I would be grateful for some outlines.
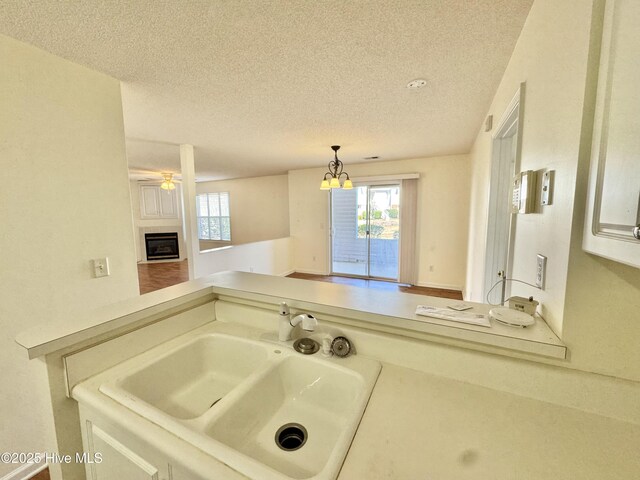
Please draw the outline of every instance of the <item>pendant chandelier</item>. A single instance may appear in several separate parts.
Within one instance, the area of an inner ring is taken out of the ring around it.
[[[320,190],[330,190],[336,188],[341,188],[347,190],[353,189],[353,185],[347,173],[343,171],[343,163],[337,158],[337,152],[341,147],[338,145],[330,146],[334,152],[335,158],[329,162],[328,167],[329,171],[325,173],[324,177],[321,183]],[[340,180],[343,175],[347,177],[341,185]]]

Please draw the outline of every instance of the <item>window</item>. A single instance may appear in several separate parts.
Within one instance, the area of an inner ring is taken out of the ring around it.
[[[198,237],[202,240],[214,240],[231,241],[230,217],[229,202],[229,192],[221,192],[202,194],[197,196],[197,207]]]

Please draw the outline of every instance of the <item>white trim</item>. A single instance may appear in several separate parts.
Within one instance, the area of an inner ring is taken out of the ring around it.
[[[198,253],[203,254],[219,251],[233,248],[236,245],[230,245],[226,246],[218,247],[210,249],[202,250]],[[253,243],[257,243],[259,242],[255,242]]]
[[[450,290],[454,290],[462,292],[463,291],[463,287],[456,285],[444,284],[440,284],[428,282],[418,282],[414,285],[416,286],[430,288],[443,289]]]
[[[38,473],[42,471],[49,466],[47,463],[30,463],[22,465],[16,469],[1,478],[0,480],[28,480]]]
[[[507,123],[512,115],[514,114],[515,110],[519,109],[524,100],[523,96],[525,88],[526,82],[522,82],[519,87],[518,91],[514,95],[508,106],[505,110],[503,114],[497,127],[494,128],[492,136],[492,139],[494,139],[501,136],[507,128],[505,128]],[[518,120],[521,120],[519,113],[518,115]]]
[[[390,181],[398,181],[406,179],[415,179],[420,178],[420,173],[410,173],[408,174],[396,174],[376,176],[358,177],[354,177],[350,179],[354,182],[367,182]]]
[[[297,270],[293,269],[291,269],[284,272],[277,275],[277,276],[281,276],[285,277],[295,272]]]
[[[498,281],[497,275],[499,270],[504,270],[509,277],[513,269],[514,240],[517,216],[511,214],[507,205],[497,198],[498,192],[512,184],[513,175],[520,170],[521,161],[524,106],[526,83],[522,82],[502,116],[498,125],[492,134],[492,145],[487,213],[487,223],[484,258],[482,296],[483,303],[488,301],[488,293]],[[509,159],[513,158],[509,165],[505,164],[505,151]],[[510,285],[507,283],[506,292],[507,298],[510,293]],[[509,169],[508,175],[512,178],[504,177],[505,169]],[[515,152],[513,149],[515,140]]]
[[[327,276],[325,275],[330,275],[332,274],[326,272],[315,270],[303,269],[301,269],[295,268],[292,273],[300,273],[307,274],[320,275]]]

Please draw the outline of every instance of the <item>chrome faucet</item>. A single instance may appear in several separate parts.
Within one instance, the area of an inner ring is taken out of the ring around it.
[[[311,332],[316,328],[318,324],[317,320],[313,315],[305,313],[297,315],[293,318],[291,318],[290,310],[286,302],[281,302],[280,306],[279,337],[279,341],[286,341],[291,340],[293,329],[299,324],[303,330]]]

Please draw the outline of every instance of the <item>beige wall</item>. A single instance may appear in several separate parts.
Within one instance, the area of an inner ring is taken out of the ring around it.
[[[0,331],[0,363],[2,371],[0,450],[21,452],[55,451],[47,375],[42,361],[27,361],[25,351],[13,341],[17,333],[49,319],[68,315],[74,310],[98,307],[138,294],[138,286],[125,152],[120,86],[118,81],[4,36],[0,35],[0,156],[3,170],[10,180],[0,190],[0,216],[4,227],[0,236],[2,263],[0,270]],[[90,259],[105,256],[110,258],[111,277],[92,278]],[[13,465],[0,464],[0,477],[13,469]]]
[[[281,238],[289,236],[289,213],[288,180],[287,175],[270,176],[197,183],[196,188],[197,193],[230,192],[231,232],[232,245],[235,245]],[[201,242],[201,249],[216,248],[222,244],[218,242]]]
[[[640,271],[582,253],[581,244],[593,110],[602,3],[583,0],[559,2],[552,0],[535,1],[489,112],[499,119],[521,82],[526,82],[521,170],[551,169],[556,171],[554,204],[542,208],[539,213],[517,216],[513,277],[534,283],[535,279],[536,253],[548,256],[546,287],[544,292],[515,284],[511,294],[534,295],[543,303],[542,312],[548,322],[569,347],[571,367],[640,380],[640,350],[636,347],[640,334],[640,324],[637,320],[640,303]],[[491,134],[480,132],[471,154],[473,175],[470,221],[469,253],[466,298],[481,301],[486,231]]]
[[[345,165],[345,169],[351,177],[358,177],[414,173],[420,173],[418,192],[418,241],[417,245],[418,269],[418,284],[459,289],[464,286],[468,220],[469,184],[469,159],[467,155],[451,156],[359,164]],[[291,235],[294,239],[294,267],[296,271],[321,274],[329,273],[330,267],[329,228],[329,192],[319,190],[319,185],[326,168],[289,171],[289,202]]]

